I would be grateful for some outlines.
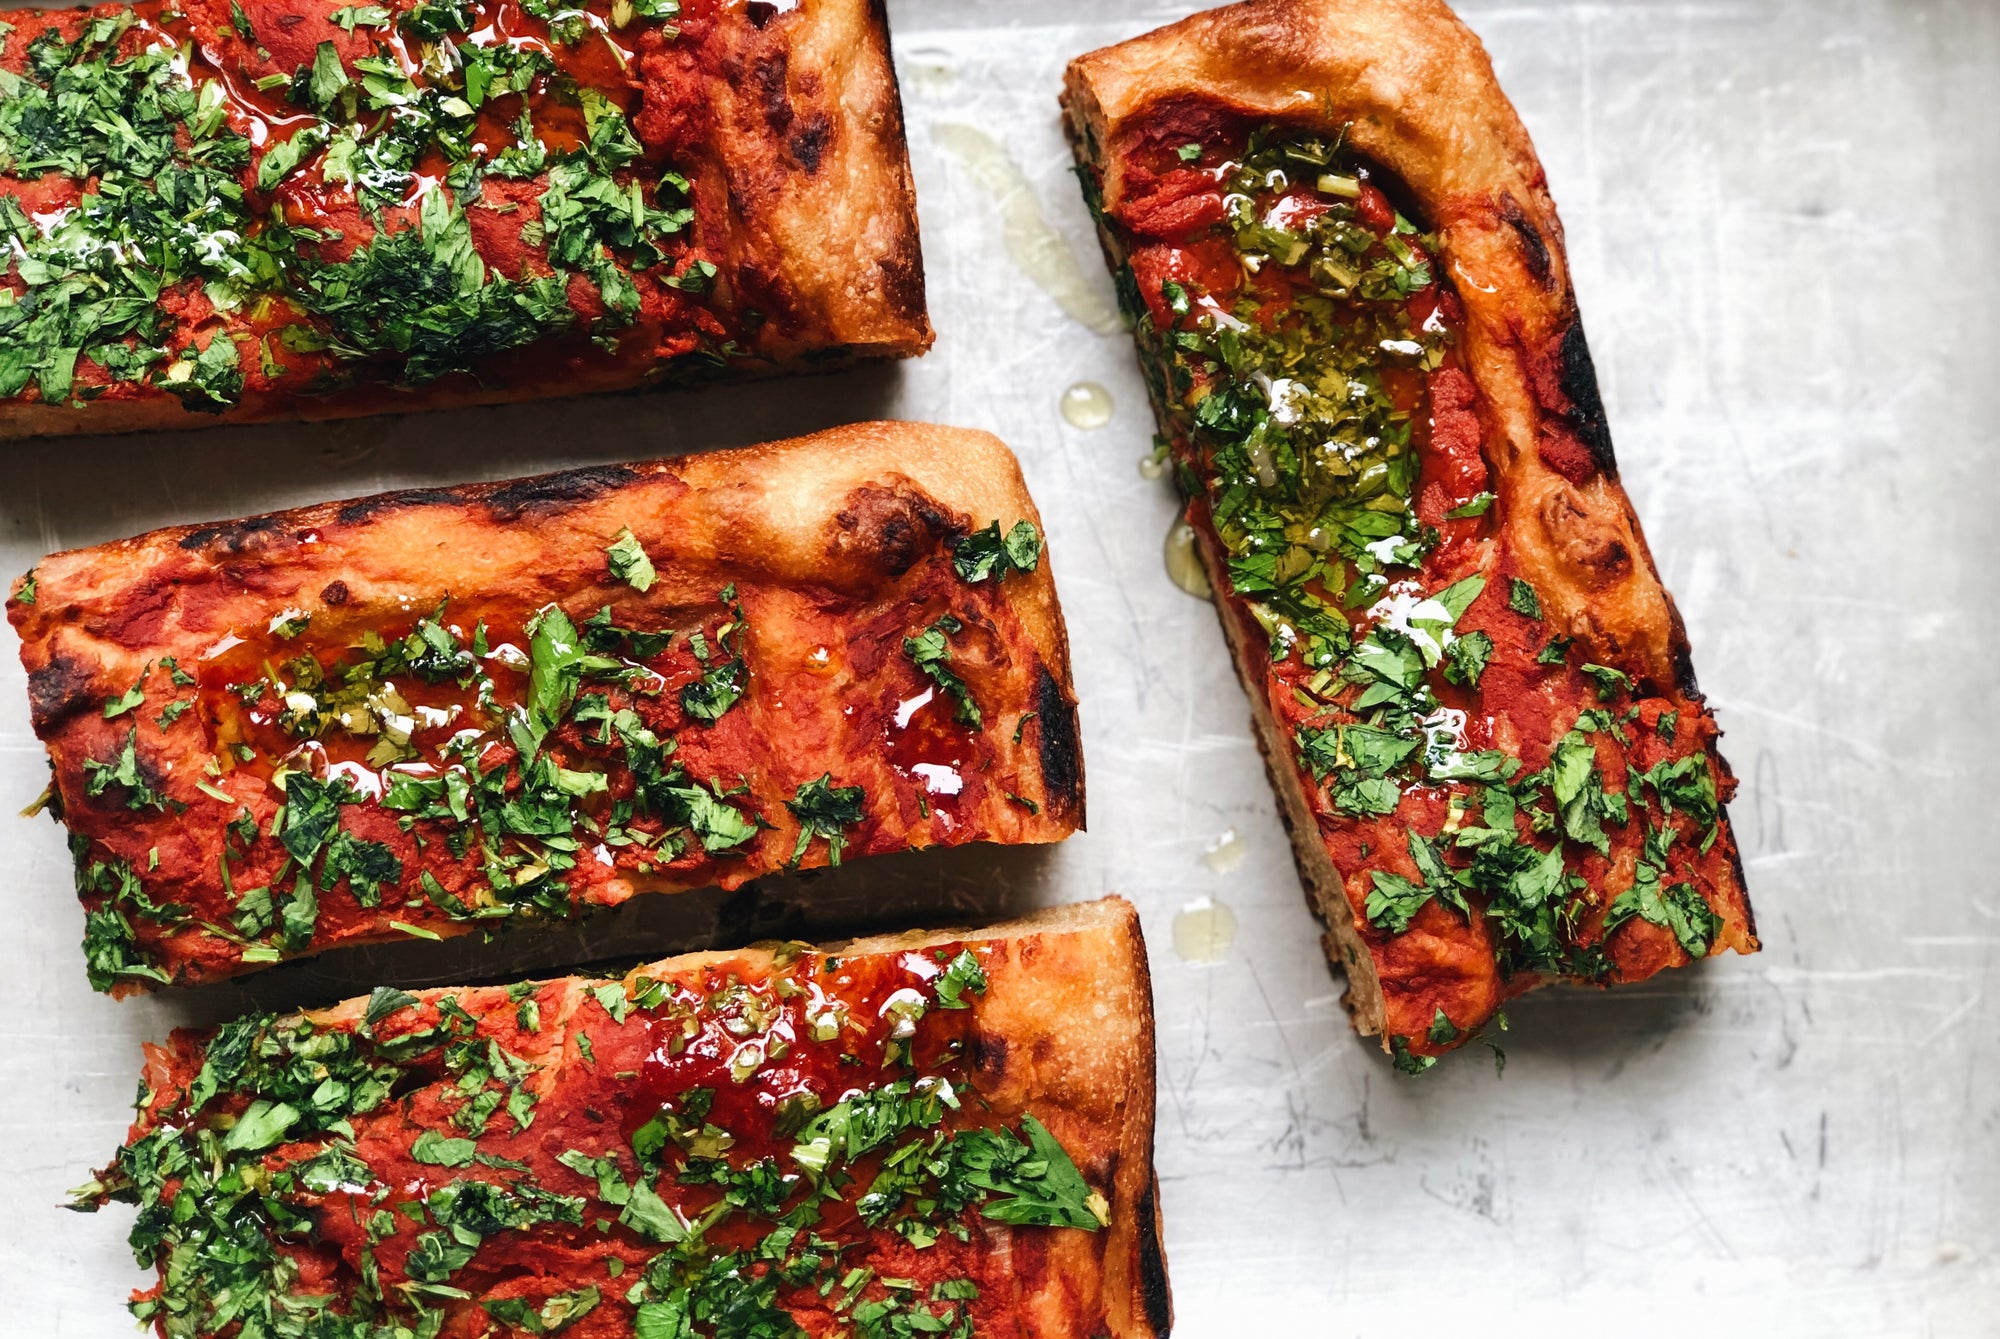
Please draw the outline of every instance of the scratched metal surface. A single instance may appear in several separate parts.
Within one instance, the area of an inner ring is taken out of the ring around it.
[[[1562,211],[1628,485],[1683,614],[1743,785],[1734,809],[1767,950],[1612,994],[1549,993],[1515,1007],[1505,1076],[1474,1055],[1407,1082],[1348,1033],[1321,961],[1211,611],[1167,584],[1159,555],[1173,502],[1134,469],[1151,432],[1125,337],[1103,331],[1110,298],[1067,167],[1052,100],[1067,56],[1177,16],[1173,7],[907,0],[893,5],[939,344],[921,364],[754,388],[349,424],[13,447],[0,471],[0,570],[20,571],[44,551],[176,523],[376,490],[738,443],[873,415],[993,428],[1018,449],[1044,511],[1075,648],[1092,794],[1090,831],[1056,851],[892,860],[739,896],[659,899],[566,935],[352,956],[269,974],[251,987],[113,1005],[84,987],[63,841],[47,822],[0,821],[10,926],[0,976],[0,1330],[25,1337],[125,1335],[125,1211],[81,1218],[53,1206],[122,1136],[142,1038],[258,1003],[327,999],[381,980],[442,982],[784,931],[806,933],[1124,892],[1139,903],[1151,942],[1159,1018],[1159,1167],[1181,1334],[1290,1322],[1289,1333],[1365,1336],[1465,1323],[1512,1332],[1841,1336],[2000,1334],[1999,891],[1982,857],[2000,742],[1990,709],[1994,541],[2000,222],[2000,6],[1870,0],[1695,4],[1467,4],[1538,144]],[[0,794],[9,809],[35,795],[43,773],[12,651],[0,659]],[[1239,930],[1218,964],[1188,963],[1175,950],[1176,915],[1203,896],[1230,907]],[[1079,431],[1057,415],[1062,388],[1087,377],[1113,394],[1110,424]],[[1233,828],[1243,859],[1219,872],[1202,853]]]

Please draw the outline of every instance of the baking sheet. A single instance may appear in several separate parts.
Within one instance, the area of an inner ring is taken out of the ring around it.
[[[1179,16],[1180,6],[1017,0],[892,2],[938,345],[921,363],[753,387],[388,420],[8,447],[0,467],[0,571],[22,571],[45,550],[326,497],[741,443],[876,415],[994,429],[1018,450],[1043,511],[1074,645],[1090,786],[1090,830],[1052,852],[967,851],[878,861],[736,894],[651,899],[566,934],[352,954],[273,972],[246,986],[114,1004],[85,987],[64,841],[49,822],[0,820],[10,930],[0,976],[0,1333],[44,1337],[129,1335],[127,1210],[75,1217],[55,1205],[123,1136],[143,1039],[254,1004],[329,999],[382,979],[436,983],[783,932],[811,934],[906,920],[942,904],[967,917],[1118,891],[1139,903],[1151,947],[1159,1017],[1159,1172],[1180,1333],[1379,1334],[1477,1324],[1489,1332],[1849,1336],[2000,1334],[2000,1083],[1995,1025],[2000,897],[1984,846],[2000,751],[1992,709],[2000,272],[1987,257],[2000,230],[2000,8],[1977,0],[1771,0],[1767,3],[1465,4],[1538,143],[1558,201],[1626,480],[1681,611],[1743,786],[1734,809],[1766,949],[1613,993],[1549,992],[1513,1007],[1505,1075],[1474,1053],[1407,1081],[1347,1031],[1293,872],[1212,612],[1163,576],[1169,485],[1139,475],[1152,429],[1060,137],[1053,98],[1067,57]],[[45,779],[12,647],[0,656],[0,802],[11,812]],[[1109,391],[1110,422],[1082,430],[1058,412],[1064,388],[1081,380]]]

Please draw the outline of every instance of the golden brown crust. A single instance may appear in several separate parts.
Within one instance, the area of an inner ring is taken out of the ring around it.
[[[891,59],[886,12],[879,0],[802,4],[749,34],[725,64],[732,76],[714,90],[715,147],[728,186],[739,283],[760,295],[767,292],[805,320],[808,334],[802,340],[776,331],[762,337],[765,356],[784,359],[812,355],[908,357],[923,353],[932,343],[899,91]]]
[[[636,868],[624,853],[578,866],[572,902],[614,905],[637,892],[739,883],[793,859],[800,826],[786,806],[796,787],[831,770],[836,784],[862,786],[869,816],[850,835],[850,853],[969,841],[1053,842],[1083,823],[1083,785],[1065,633],[1048,562],[1000,580],[964,581],[953,548],[971,530],[1039,521],[1011,452],[984,432],[876,422],[741,450],[481,485],[390,494],[212,525],[180,527],[48,558],[17,584],[8,613],[21,637],[35,728],[50,750],[58,809],[94,859],[123,862],[161,904],[204,905],[226,895],[217,878],[225,826],[246,809],[265,831],[286,801],[262,755],[236,766],[230,681],[314,648],[348,648],[370,631],[394,641],[448,596],[466,638],[473,618],[489,622],[496,649],[537,609],[558,604],[579,624],[608,605],[621,625],[686,629],[741,609],[745,697],[711,726],[669,716],[654,727],[680,739],[679,761],[724,792],[747,784],[742,803],[766,825],[749,844],[710,860],[698,844],[671,863]],[[985,713],[976,729],[951,725],[948,701],[908,706],[927,686],[903,643],[947,612],[965,620],[949,660]],[[398,937],[388,917],[450,934],[471,924],[410,909],[368,911],[323,899],[312,949]],[[234,949],[216,956],[195,924],[159,936],[175,979],[196,980],[243,969]],[[943,795],[899,747],[912,719],[955,751],[963,790]],[[610,573],[606,548],[628,528],[658,567],[643,596]],[[159,802],[103,781],[103,766],[128,746]],[[419,903],[422,866],[451,884],[450,860],[407,852],[403,891]],[[234,867],[239,888],[291,877],[254,859]],[[266,632],[273,619],[304,616],[308,630],[296,643]],[[104,707],[143,682],[147,703],[107,719]],[[632,704],[644,712],[672,711],[677,688]],[[163,707],[178,697],[199,705],[163,722]],[[167,656],[201,683],[168,681]],[[349,804],[350,823],[375,813],[375,804]],[[825,863],[826,844],[813,840],[806,864]],[[396,847],[394,824],[369,835]],[[591,766],[619,770],[616,754]]]
[[[1465,315],[1458,352],[1476,384],[1498,527],[1495,546],[1539,595],[1548,630],[1575,639],[1589,660],[1623,666],[1699,724],[1723,799],[1732,787],[1694,681],[1684,628],[1656,573],[1616,467],[1545,175],[1476,38],[1437,0],[1254,0],[1206,12],[1071,63],[1063,96],[1066,128],[1101,197],[1101,235],[1114,268],[1127,261],[1121,227],[1128,161],[1158,125],[1196,125],[1210,111],[1345,138],[1360,158],[1382,165],[1413,195],[1416,214],[1439,237],[1438,257]],[[1268,638],[1236,599],[1218,599],[1220,617],[1252,698],[1254,720],[1310,902],[1328,925],[1327,952],[1349,975],[1348,1007],[1362,1033],[1403,1034],[1417,1047],[1442,980],[1457,979],[1459,959],[1491,963],[1492,952],[1476,922],[1439,939],[1420,925],[1386,943],[1362,913],[1371,887],[1368,861],[1337,861],[1329,833],[1338,820],[1321,812],[1266,690]],[[1719,820],[1721,872],[1707,888],[1720,925],[1710,951],[1758,947],[1726,817]],[[1531,973],[1499,982],[1489,968],[1465,976],[1488,994],[1452,1001],[1451,1019],[1485,1019],[1509,995],[1535,984]],[[1667,936],[1648,928],[1645,952],[1618,965],[1627,980],[1683,960]],[[1206,525],[1195,526],[1204,564],[1217,591],[1230,591],[1229,564]],[[1616,893],[1633,878],[1628,857],[1607,890]],[[1169,434],[1179,431],[1164,406],[1155,405]]]
[[[746,21],[742,5],[726,0],[700,51],[706,131],[696,161],[675,164],[696,186],[695,236],[704,252],[717,256],[716,300],[731,313],[756,312],[757,319],[731,335],[735,346],[722,375],[755,377],[800,370],[833,370],[862,360],[918,356],[931,346],[917,217],[885,10],[878,0],[819,0]],[[281,421],[317,421],[694,384],[719,375],[711,359],[696,354],[656,363],[565,352],[548,360],[545,375],[512,366],[486,384],[458,374],[414,388],[367,385],[311,396],[263,388],[254,378],[238,403],[221,413],[192,412],[165,392],[50,405],[17,397],[0,400],[0,440]],[[47,11],[64,19],[83,10]]]

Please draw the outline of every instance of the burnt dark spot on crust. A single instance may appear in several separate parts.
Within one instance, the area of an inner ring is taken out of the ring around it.
[[[865,565],[890,576],[902,576],[945,539],[959,537],[969,531],[969,523],[914,486],[906,482],[888,485],[871,483],[854,488],[834,520],[839,530],[832,547],[835,552],[856,558]]]
[[[1599,469],[1608,477],[1615,478],[1617,473],[1615,454],[1589,348],[1582,324],[1579,319],[1571,324],[1562,341],[1559,364],[1559,388],[1570,403],[1569,420],[1578,437],[1589,450]]]
[[[320,600],[329,607],[339,607],[346,604],[350,593],[344,582],[336,580],[323,587],[320,593]]]
[[[1164,1339],[1171,1332],[1172,1318],[1171,1294],[1158,1223],[1156,1182],[1149,1181],[1136,1206],[1140,1302],[1147,1324],[1155,1335]]]
[[[1669,619],[1669,650],[1675,690],[1681,696],[1694,704],[1703,700],[1698,684],[1684,622],[1670,595],[1667,599]]]
[[[926,308],[926,291],[924,273],[920,259],[912,248],[907,252],[900,252],[882,257],[878,263],[884,295],[895,309],[915,321],[922,321]]]
[[[521,480],[501,486],[484,496],[483,501],[497,520],[512,521],[525,513],[591,500],[626,484],[636,477],[636,472],[628,466],[603,466],[573,470]]]
[[[1727,847],[1728,862],[1742,912],[1746,934],[1754,941],[1758,939],[1753,902],[1749,897],[1741,849],[1734,838],[1733,829],[1729,825],[1728,805],[1720,805],[1717,811],[1717,822],[1725,829],[1724,840]],[[1726,775],[1729,769],[1718,752],[1716,758]]]
[[[762,30],[778,13],[777,5],[770,0],[750,0],[745,9],[746,17],[755,28]]]
[[[1554,275],[1551,255],[1545,240],[1533,222],[1511,195],[1501,195],[1498,206],[1500,217],[1514,232],[1522,244],[1524,258],[1534,278],[1545,289],[1552,287]]]
[[[457,505],[464,501],[463,495],[455,489],[414,489],[376,495],[343,504],[337,513],[337,520],[343,524],[358,524],[372,519],[379,515],[399,509],[441,505]]]
[[[1614,577],[1621,577],[1632,568],[1631,551],[1620,539],[1612,538],[1584,555],[1584,562],[1608,580]]]
[[[969,1056],[975,1077],[982,1081],[980,1086],[989,1090],[997,1086],[1005,1075],[1009,1054],[1009,1042],[1003,1033],[982,1031],[974,1033]]]
[[[788,144],[793,160],[808,174],[817,173],[826,150],[832,140],[833,128],[831,121],[823,113],[813,113],[792,132]]]
[[[1082,760],[1076,709],[1063,687],[1045,666],[1039,666],[1036,707],[1040,744],[1040,765],[1048,806],[1057,813],[1074,814],[1081,826],[1084,805]]]
[[[203,527],[193,530],[179,541],[179,547],[186,551],[214,548],[226,553],[241,553],[252,547],[254,541],[265,533],[283,526],[286,518],[280,515],[272,514]]]
[[[787,94],[788,56],[784,49],[759,55],[755,60],[750,71],[752,87],[761,101],[766,122],[771,131],[782,136],[789,127],[793,118],[793,111]]]
[[[1683,641],[1671,649],[1672,665],[1676,690],[1685,697],[1700,699],[1700,693],[1690,648]]]
[[[97,704],[93,694],[94,670],[83,662],[57,653],[46,665],[29,672],[28,683],[32,723],[38,734],[44,736],[71,716]]]

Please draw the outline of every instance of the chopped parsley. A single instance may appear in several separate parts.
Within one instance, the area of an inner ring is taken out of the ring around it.
[[[657,579],[653,563],[634,534],[627,528],[620,531],[615,541],[606,551],[610,573],[616,579],[623,581],[641,593],[648,591]]]
[[[795,1071],[776,1105],[736,1103],[722,1116],[714,1088],[685,1088],[658,1100],[636,1085],[601,1088],[575,1071],[530,1085],[570,1044],[588,1061],[591,1039],[582,1030],[508,1049],[490,1027],[539,989],[527,984],[504,991],[482,1018],[457,996],[378,990],[350,1023],[257,1014],[225,1024],[192,1052],[176,1085],[142,1095],[140,1125],[110,1167],[76,1195],[79,1209],[118,1199],[139,1206],[131,1242],[139,1263],[160,1269],[160,1288],[133,1306],[142,1322],[168,1317],[194,1334],[242,1326],[283,1335],[304,1305],[323,1319],[315,1339],[366,1339],[435,1332],[443,1317],[436,1304],[475,1296],[492,1322],[525,1334],[555,1334],[606,1307],[637,1334],[676,1339],[711,1333],[777,1339],[798,1335],[798,1315],[831,1307],[861,1336],[946,1334],[968,1339],[978,1284],[947,1269],[920,1283],[884,1265],[947,1240],[981,1252],[981,1220],[1025,1230],[1099,1232],[1113,1207],[1032,1111],[998,1124],[977,1118],[948,1071],[852,1083],[844,1067]],[[861,1060],[843,1030],[823,1039],[797,1022],[828,999],[801,988],[833,964],[798,945],[774,953],[772,975],[733,976],[704,995],[672,980],[634,978],[625,1014],[596,1022],[600,1047],[625,1027],[653,1042],[820,1047],[824,1058]],[[331,1249],[306,1231],[323,1201],[351,1210],[359,1276],[336,1271],[304,1303],[296,1285],[303,1257]],[[891,994],[964,1007],[985,988],[973,954],[955,951],[939,976]],[[555,1243],[573,1264],[541,1276],[516,1267]],[[551,1108],[550,1135],[522,1141],[538,1103]],[[661,1105],[624,1140],[616,1131],[650,1099]],[[604,1002],[621,984],[566,983]],[[836,1003],[872,1009],[868,996],[834,995]],[[954,1048],[922,1050],[955,1067]],[[488,1251],[504,1238],[509,1264]]]
[[[170,11],[149,18],[144,50],[123,54],[137,11],[92,17],[71,42],[50,27],[30,42],[25,70],[0,76],[0,173],[25,179],[56,173],[81,189],[75,205],[35,221],[14,197],[0,198],[0,234],[16,293],[0,303],[0,396],[79,404],[122,382],[177,396],[190,412],[221,412],[242,402],[255,374],[293,394],[315,395],[366,381],[416,387],[451,374],[488,375],[496,355],[577,332],[614,346],[652,283],[695,295],[707,289],[715,267],[683,252],[694,209],[685,178],[646,163],[623,112],[597,88],[560,69],[545,50],[513,45],[467,0],[427,0],[400,14],[380,4],[345,5],[326,14],[349,38],[318,42],[302,65],[255,80],[258,89],[293,103],[299,123],[258,143],[237,132],[229,95],[184,16]],[[541,180],[540,220],[521,230],[533,260],[501,274],[476,247],[468,210],[493,207],[481,188],[488,177]],[[339,260],[325,253],[341,233],[276,206],[272,197],[302,179],[335,198],[350,191],[371,232]],[[553,150],[526,108],[496,133],[479,118],[489,100],[509,95],[585,122],[585,143]],[[190,293],[228,322],[251,310],[281,318],[273,339],[193,327],[177,314]],[[619,0],[620,26],[643,21],[674,37],[668,0]],[[595,289],[605,311],[585,328],[568,297],[573,277]],[[735,347],[691,324],[700,354],[719,362]],[[231,0],[228,25],[243,42],[258,42],[246,10]],[[556,28],[588,28],[581,13],[535,4]],[[398,227],[389,211],[411,206],[418,217]]]
[[[1533,586],[1525,580],[1517,577],[1510,580],[1508,603],[1510,609],[1530,619],[1540,620],[1543,616],[1542,608],[1538,594]]]
[[[865,819],[865,790],[859,786],[834,787],[830,773],[798,786],[794,800],[786,801],[786,806],[800,825],[798,840],[791,858],[793,866],[801,862],[814,838],[825,838],[829,847],[829,864],[840,865],[846,839],[846,828]]]
[[[1434,257],[1440,246],[1371,182],[1381,174],[1335,137],[1270,125],[1230,148],[1163,146],[1182,162],[1215,163],[1222,218],[1191,230],[1188,245],[1228,243],[1239,265],[1189,267],[1198,277],[1169,279],[1147,294],[1128,268],[1120,277],[1121,298],[1137,324],[1143,366],[1193,522],[1218,545],[1239,624],[1260,637],[1297,766],[1322,813],[1357,825],[1369,858],[1362,915],[1374,940],[1406,933],[1434,902],[1454,921],[1481,921],[1503,979],[1524,972],[1605,981],[1614,971],[1603,936],[1634,917],[1668,928],[1692,955],[1718,932],[1713,910],[1679,870],[1716,840],[1719,813],[1709,761],[1701,750],[1638,770],[1624,763],[1647,688],[1627,669],[1607,664],[1568,665],[1569,638],[1551,635],[1540,649],[1537,691],[1583,689],[1596,703],[1557,723],[1547,766],[1529,775],[1514,743],[1479,700],[1501,656],[1520,656],[1512,615],[1541,622],[1545,606],[1528,580],[1493,573],[1493,547],[1449,545],[1417,513],[1428,387],[1453,366],[1458,342]],[[1618,898],[1601,934],[1592,924],[1584,864],[1632,844],[1639,816],[1672,834]],[[1498,496],[1476,481],[1441,511],[1453,540],[1489,535]],[[1437,1015],[1426,1038],[1391,1038],[1398,1068],[1420,1073],[1434,1061],[1409,1050],[1461,1044],[1480,1024]],[[943,637],[905,645],[925,673],[946,669]],[[1093,173],[1085,172],[1086,201],[1105,219]],[[1662,713],[1657,737],[1671,745],[1676,725]],[[1684,834],[1690,847],[1668,859],[1667,847]]]
[[[976,728],[983,724],[983,715],[969,687],[949,666],[952,656],[948,637],[963,630],[963,623],[954,615],[946,614],[917,635],[903,639],[903,651],[923,674],[954,701],[954,718],[963,724]]]
[[[955,568],[960,579],[969,583],[1004,580],[1011,573],[1032,573],[1038,568],[1043,544],[1035,526],[1027,520],[1019,521],[1003,534],[998,519],[983,529],[964,536],[952,545]]]

